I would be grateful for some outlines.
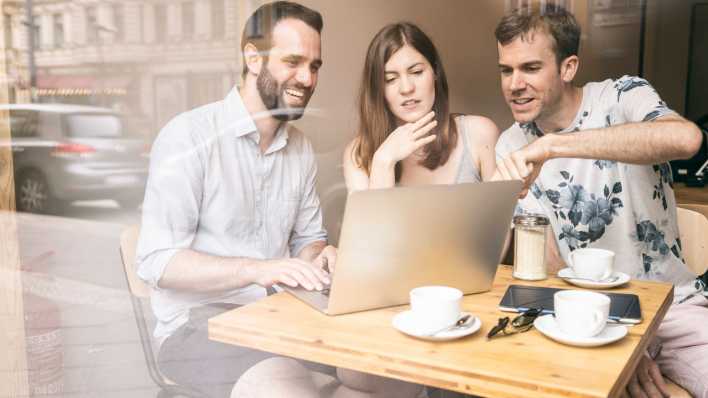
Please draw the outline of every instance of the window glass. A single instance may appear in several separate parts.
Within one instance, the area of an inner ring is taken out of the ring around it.
[[[211,0],[211,27],[212,37],[216,39],[223,38],[225,29],[225,17],[224,0]]]
[[[86,39],[87,43],[94,44],[98,42],[98,27],[97,14],[96,7],[86,7],[86,24],[87,22],[86,31],[87,36]]]
[[[155,13],[155,40],[159,43],[164,42],[167,35],[167,17],[166,6],[163,4],[157,4],[154,9]]]
[[[120,42],[124,40],[124,16],[123,9],[124,5],[119,3],[114,5],[113,9],[114,17],[115,41]]]
[[[24,138],[35,137],[37,136],[39,120],[37,112],[31,111],[12,110],[10,113],[10,122],[11,134],[13,138]]]
[[[115,115],[105,114],[74,114],[65,116],[67,136],[81,138],[106,138],[121,137],[123,134],[123,128],[121,119]]]
[[[191,38],[194,34],[195,26],[194,22],[195,14],[195,4],[192,2],[185,2],[181,4],[182,24],[182,33],[183,37],[187,38]]]

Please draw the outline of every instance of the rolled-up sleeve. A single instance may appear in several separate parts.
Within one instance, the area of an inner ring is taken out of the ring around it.
[[[162,129],[152,147],[149,174],[143,206],[141,231],[136,256],[138,277],[154,288],[156,288],[171,258],[180,250],[190,248],[198,227],[199,213],[203,191],[205,156],[205,145],[192,130],[189,120],[183,116],[178,116]]]
[[[647,80],[638,77],[630,76],[624,76],[615,82],[618,102],[626,122],[643,122],[652,121],[668,115],[676,115],[675,111],[671,110]]]
[[[298,255],[303,248],[316,241],[326,241],[327,234],[323,226],[323,219],[321,207],[318,195],[316,189],[316,183],[317,167],[313,149],[307,140],[304,146],[303,160],[305,161],[305,185],[302,198],[293,230],[289,241],[290,253],[294,256]]]

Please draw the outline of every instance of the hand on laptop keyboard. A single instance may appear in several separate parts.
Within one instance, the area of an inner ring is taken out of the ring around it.
[[[328,261],[327,257],[322,257],[322,264],[323,262],[322,268],[326,273],[329,278],[331,284],[332,276],[332,272],[330,272],[330,270],[328,266]],[[330,293],[330,286],[332,285],[328,285],[320,292],[325,296],[329,297]]]
[[[295,258],[281,258],[279,259],[266,260],[252,267],[246,268],[247,278],[251,278],[258,284],[262,286],[270,286],[274,284],[281,284],[293,287],[301,286],[308,290],[321,290],[328,287],[330,282],[329,276],[319,267],[310,262]]]
[[[330,273],[335,271],[337,258],[337,248],[328,244],[319,254],[314,260],[314,264],[319,267],[326,272]]]

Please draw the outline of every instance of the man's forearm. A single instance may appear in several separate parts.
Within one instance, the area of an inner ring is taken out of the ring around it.
[[[326,241],[322,240],[320,241],[316,241],[311,243],[303,248],[297,256],[298,258],[309,262],[313,262],[318,255],[322,252],[327,245]]]
[[[231,290],[244,287],[255,282],[252,270],[256,265],[262,261],[248,258],[222,257],[202,253],[192,250],[186,249],[180,251],[172,257],[158,283],[161,288],[193,292],[211,292]]]
[[[642,164],[654,164],[676,159],[683,159],[691,157],[699,149],[702,142],[702,134],[695,124],[677,117],[668,119],[639,123],[631,123],[599,129],[595,129],[566,134],[550,134],[543,137],[548,147],[549,158],[579,158],[613,160],[625,163]]]

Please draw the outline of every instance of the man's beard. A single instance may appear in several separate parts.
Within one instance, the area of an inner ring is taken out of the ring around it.
[[[306,104],[309,100],[310,90],[299,85],[293,86],[304,93],[305,99],[302,107],[290,107],[284,102],[285,89],[285,85],[279,85],[266,66],[264,66],[258,76],[256,82],[258,91],[262,101],[267,109],[271,111],[271,116],[277,120],[285,122],[300,119],[304,113]]]

